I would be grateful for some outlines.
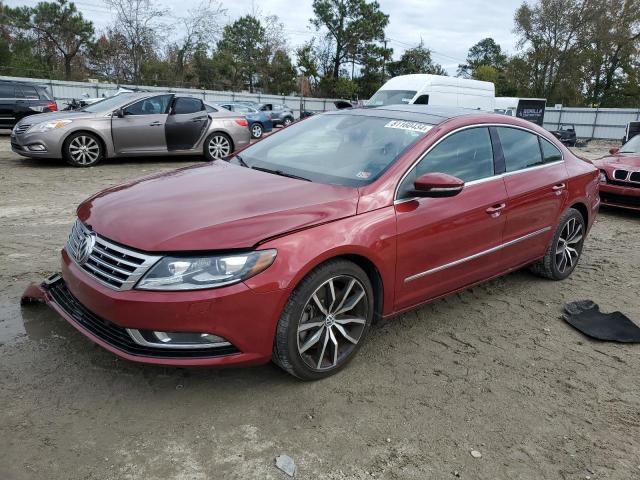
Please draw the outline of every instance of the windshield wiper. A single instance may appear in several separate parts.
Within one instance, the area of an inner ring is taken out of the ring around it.
[[[283,170],[277,170],[260,167],[253,166],[252,169],[281,176],[296,179],[305,181],[312,182],[312,180],[305,177],[300,176],[282,171]]]
[[[234,157],[239,161],[240,165],[247,168],[251,168],[243,159],[240,155],[236,154]]]

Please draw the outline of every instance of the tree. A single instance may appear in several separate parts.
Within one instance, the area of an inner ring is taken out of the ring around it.
[[[124,44],[132,74],[131,80],[135,83],[139,83],[141,79],[141,68],[144,58],[155,53],[159,27],[158,20],[165,16],[166,10],[156,8],[152,5],[151,0],[104,0],[107,6],[115,11],[116,17],[112,30],[120,36]]]
[[[40,2],[34,7],[19,7],[15,8],[3,7],[2,16],[2,22],[15,28],[31,33],[37,42],[51,46],[62,58],[65,78],[70,79],[72,75],[72,62],[92,41],[94,34],[94,30],[92,22],[85,20],[81,13],[77,11],[75,4],[64,0],[57,0],[53,2]]]
[[[332,39],[334,46],[334,51],[332,57],[332,75],[335,79],[339,78],[341,66],[347,62],[361,63],[362,59],[366,58],[375,42],[382,42],[384,38],[384,29],[388,25],[389,17],[380,10],[379,4],[375,1],[368,3],[364,0],[313,0],[313,9],[316,17],[310,20],[318,31],[324,27],[327,31],[326,36]]]
[[[400,75],[415,74],[421,73],[441,75],[446,75],[446,72],[441,65],[433,62],[431,55],[431,51],[425,47],[422,41],[415,47],[405,50],[398,61],[390,62],[387,68],[390,76],[392,77]]]
[[[233,62],[236,73],[236,83],[241,87],[247,85],[250,92],[254,92],[254,87],[258,79],[257,75],[264,67],[268,51],[267,46],[266,30],[258,19],[250,14],[240,18],[231,24],[224,27],[222,39],[218,43],[217,54],[228,55]]]
[[[490,38],[485,38],[471,47],[467,55],[466,64],[462,64],[458,66],[458,76],[472,77],[479,66],[490,66],[498,72],[503,71],[507,63],[507,56],[502,51],[500,45],[496,43],[494,39]]]
[[[274,94],[285,95],[291,94],[296,88],[295,78],[296,72],[291,59],[287,52],[282,50],[277,50],[273,56],[266,72],[264,85],[267,92]]]

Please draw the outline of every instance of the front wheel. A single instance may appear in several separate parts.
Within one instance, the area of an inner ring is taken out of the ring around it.
[[[102,158],[104,154],[102,145],[100,141],[95,135],[85,132],[80,132],[71,135],[65,142],[63,146],[62,152],[65,159],[70,165],[77,167],[89,167],[98,163]]]
[[[254,123],[251,127],[251,134],[252,138],[257,139],[262,137],[263,133],[263,129],[262,125],[258,123]]]
[[[283,126],[286,127],[292,124],[293,123],[293,119],[290,117],[286,117],[283,122]]]
[[[215,132],[208,136],[204,143],[204,155],[207,160],[211,161],[225,158],[230,155],[233,150],[231,139],[225,134],[221,132]]]
[[[277,328],[273,351],[273,361],[286,371],[302,380],[318,380],[336,373],[350,361],[364,342],[372,322],[374,307],[374,295],[370,280],[364,271],[354,263],[344,260],[334,260],[320,266],[306,277],[293,292],[281,316]]]
[[[552,241],[547,250],[544,257],[539,261],[531,266],[531,270],[537,275],[554,280],[562,280],[568,277],[576,267],[582,252],[586,230],[585,221],[580,212],[570,207],[561,217]]]

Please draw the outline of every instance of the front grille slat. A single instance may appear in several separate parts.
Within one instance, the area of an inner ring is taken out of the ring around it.
[[[15,133],[18,134],[22,134],[26,132],[32,125],[30,124],[20,124],[22,125],[18,125],[15,129]]]
[[[64,281],[60,280],[50,285],[43,285],[54,302],[77,324],[82,328],[120,351],[133,355],[145,357],[168,358],[210,358],[240,353],[238,349],[232,345],[210,348],[205,348],[178,350],[173,350],[139,345],[133,340],[124,328],[114,324],[98,316],[82,305],[68,289]]]
[[[134,287],[137,282],[148,270],[154,264],[162,257],[150,255],[118,245],[94,233],[77,219],[69,236],[66,248],[69,255],[78,266],[100,283],[115,290],[128,290]],[[81,258],[85,236],[90,240],[93,235],[93,247],[87,259]]]

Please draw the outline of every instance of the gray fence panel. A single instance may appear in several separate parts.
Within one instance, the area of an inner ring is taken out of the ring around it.
[[[64,108],[72,99],[105,97],[113,95],[119,87],[128,88],[138,88],[150,91],[167,92],[173,92],[198,98],[211,103],[223,103],[237,101],[252,101],[262,103],[276,103],[285,104],[299,115],[301,108],[308,111],[319,112],[336,109],[333,102],[337,99],[311,98],[304,98],[293,96],[270,95],[255,93],[206,90],[202,89],[173,88],[139,85],[119,85],[107,83],[77,82],[4,76],[0,76],[1,80],[10,80],[33,83],[40,85],[47,86],[58,103],[60,108]]]
[[[575,125],[577,136],[580,138],[608,139],[619,140],[623,138],[625,134],[627,124],[632,121],[636,121],[640,120],[640,109],[591,108],[572,108],[564,107],[560,109],[547,109],[545,113],[544,123],[544,127],[550,130],[555,130],[562,124],[571,124]]]

